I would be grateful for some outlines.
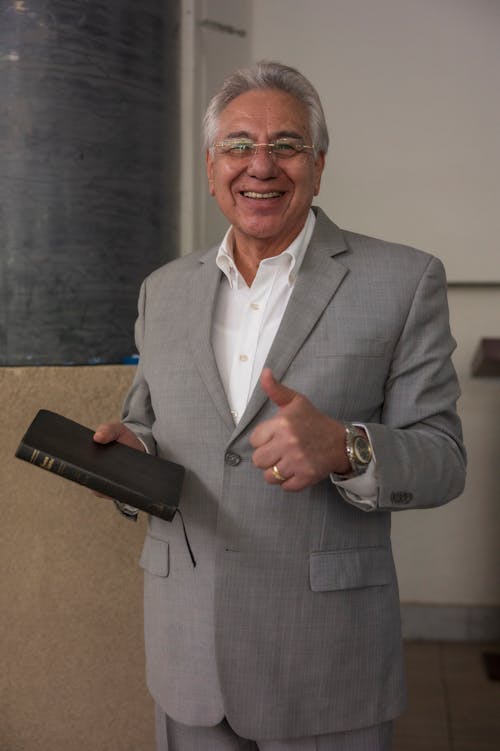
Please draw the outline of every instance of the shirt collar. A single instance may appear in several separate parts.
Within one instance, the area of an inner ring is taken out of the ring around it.
[[[310,208],[305,224],[301,231],[288,247],[277,256],[265,260],[260,263],[275,263],[277,258],[281,262],[286,259],[288,266],[288,283],[292,286],[297,276],[314,229],[316,218],[314,213]],[[241,277],[234,261],[233,250],[233,235],[231,226],[227,231],[222,241],[217,254],[216,261],[218,268],[223,272],[227,279],[231,288],[241,282]]]

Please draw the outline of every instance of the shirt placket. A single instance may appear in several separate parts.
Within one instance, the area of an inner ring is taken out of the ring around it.
[[[245,291],[245,299],[242,308],[241,322],[237,339],[230,376],[231,410],[234,421],[238,422],[245,409],[259,374],[255,372],[255,365],[259,343],[259,336],[263,326],[267,306],[273,287],[277,271],[277,266],[270,264],[262,263],[260,266],[251,288]]]

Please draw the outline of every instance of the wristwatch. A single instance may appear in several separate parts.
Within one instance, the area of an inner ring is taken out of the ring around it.
[[[346,453],[351,466],[351,472],[345,477],[355,477],[360,475],[365,472],[372,458],[372,450],[370,442],[363,431],[357,427],[349,423],[345,423]]]

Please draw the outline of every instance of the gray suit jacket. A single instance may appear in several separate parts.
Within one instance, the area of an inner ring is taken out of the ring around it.
[[[405,703],[397,581],[390,545],[390,511],[443,505],[463,489],[465,459],[455,406],[459,391],[450,357],[455,345],[449,330],[444,271],[440,262],[429,254],[340,230],[317,208],[317,223],[291,298],[267,360],[277,379],[307,396],[321,410],[338,419],[367,423],[374,446],[379,493],[376,510],[368,514],[348,504],[329,480],[295,494],[267,484],[251,462],[250,431],[276,411],[257,386],[239,423],[234,426],[211,347],[211,319],[220,279],[215,260],[217,248],[183,257],[154,272],[142,285],[136,334],[141,360],[124,409],[124,421],[160,455],[187,466],[181,507],[198,566],[192,566],[178,517],[170,524],[152,517],[140,563],[145,570],[145,625],[148,686],[154,698],[173,718],[186,724],[212,725],[226,716],[237,733],[250,738],[283,738],[354,729],[391,719],[401,712]]]

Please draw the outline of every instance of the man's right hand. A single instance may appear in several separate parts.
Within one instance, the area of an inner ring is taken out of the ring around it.
[[[100,424],[93,436],[94,442],[105,444],[114,441],[124,444],[130,447],[144,452],[145,448],[142,443],[130,429],[120,422]]]

